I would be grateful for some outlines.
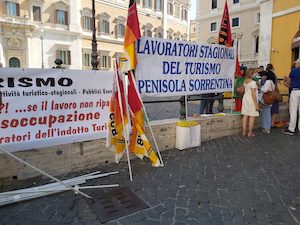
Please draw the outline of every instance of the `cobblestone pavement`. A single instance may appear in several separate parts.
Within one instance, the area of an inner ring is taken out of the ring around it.
[[[119,170],[120,174],[92,181],[86,185],[118,183],[122,186],[128,186],[149,204],[149,208],[116,220],[108,222],[109,225],[157,225],[161,224],[168,225],[263,225],[275,224],[296,225],[300,222],[300,135],[292,136],[286,136],[280,133],[280,130],[273,130],[269,136],[258,131],[256,137],[250,138],[245,138],[240,135],[234,135],[202,143],[201,147],[180,151],[174,149],[162,152],[165,167],[157,168],[151,168],[148,161],[132,160],[132,168],[134,181],[130,182],[128,178],[128,171],[126,162],[106,165],[100,168],[103,172]],[[90,225],[100,224],[95,214],[89,207],[83,197],[74,195],[70,191],[59,194],[4,207],[0,208],[0,225],[11,225],[15,224],[62,225],[68,224],[75,225],[85,224]]]

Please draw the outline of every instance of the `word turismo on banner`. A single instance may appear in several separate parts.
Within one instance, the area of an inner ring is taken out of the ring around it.
[[[106,137],[107,127],[107,118],[109,114],[109,102],[112,91],[113,73],[108,72],[73,70],[38,69],[0,68],[0,94],[2,97],[2,102],[0,105],[0,145],[11,151],[18,151],[69,143],[96,139]]]
[[[136,78],[139,91],[143,96],[177,96],[231,91],[233,87],[233,82],[235,69],[236,57],[234,48],[220,45],[203,44],[173,40],[161,39],[156,39],[143,37],[137,41],[136,47],[137,55],[139,63],[136,68]]]

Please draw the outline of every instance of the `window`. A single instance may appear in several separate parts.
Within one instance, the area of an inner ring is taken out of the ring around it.
[[[7,15],[10,16],[20,16],[19,4],[14,2],[6,1],[6,7]]]
[[[82,58],[83,62],[82,61],[83,66],[88,67],[92,66],[91,65],[91,54],[85,53],[84,53]]]
[[[15,67],[19,68],[20,66],[20,60],[18,58],[14,57],[13,57],[9,59],[9,67]]]
[[[182,20],[187,21],[187,10],[186,9],[182,9]]]
[[[115,32],[116,37],[123,38],[125,33],[125,26],[126,18],[121,16],[120,16],[118,17],[117,17],[115,21],[116,21]]]
[[[110,33],[109,26],[109,22],[105,19],[104,18],[100,20],[100,32],[103,33],[108,34]]]
[[[162,1],[160,0],[155,0],[156,6],[156,10],[158,11],[162,11]]]
[[[233,18],[232,21],[232,27],[239,27],[240,23],[239,25],[239,18]]]
[[[211,0],[211,7],[212,11],[213,9],[217,9],[217,0]]]
[[[163,32],[162,31],[158,31],[156,35],[157,38],[163,38]]]
[[[240,2],[239,0],[233,0],[233,4],[236,4]]]
[[[173,4],[172,3],[168,3],[167,12],[168,15],[173,15]]]
[[[123,24],[118,24],[117,27],[117,36],[120,37],[124,37],[125,31],[125,25]]]
[[[33,20],[36,21],[41,21],[41,8],[37,6],[33,6]]]
[[[178,32],[174,34],[174,40],[180,40],[180,36],[181,36],[180,32]]]
[[[210,31],[216,31],[217,29],[217,22],[214,22],[210,24]]]
[[[100,34],[110,34],[110,23],[109,21],[110,15],[106,13],[101,13],[100,16],[100,21],[99,28]],[[121,21],[117,20],[117,23]]]
[[[175,17],[180,18],[180,5],[179,4],[175,4]]]
[[[259,50],[259,37],[258,35],[255,39],[255,53],[258,54]]]
[[[144,0],[144,6],[147,8],[151,8],[152,6],[152,0]]]
[[[260,13],[257,13],[256,16],[256,23],[260,23]]]
[[[167,39],[173,39],[173,35],[174,31],[171,29],[167,31]]]
[[[68,13],[65,11],[61,10],[57,10],[56,13],[56,22],[57,24],[68,25]]]
[[[183,34],[181,37],[181,38],[183,41],[187,41],[187,34]]]
[[[100,59],[100,69],[107,70],[109,70],[111,67],[111,57],[109,56],[109,52],[107,51],[100,51],[100,55],[99,53]]]
[[[57,50],[56,54],[56,58],[58,58],[62,60],[63,62],[63,64],[70,65],[71,65],[71,55],[69,50]]]
[[[153,26],[152,25],[148,23],[148,25],[147,23],[144,27],[144,34],[143,35],[148,37],[152,37],[152,28]]]
[[[92,30],[92,18],[91,18],[87,16],[83,16],[82,19],[83,21],[82,26],[84,30]]]
[[[146,36],[148,37],[152,37],[152,32],[149,28],[146,32]]]

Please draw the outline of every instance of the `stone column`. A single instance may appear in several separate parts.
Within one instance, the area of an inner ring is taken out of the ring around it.
[[[258,65],[264,65],[264,66],[270,63],[271,42],[272,28],[272,19],[273,1],[269,0],[265,0],[260,2],[260,24],[259,45]]]
[[[3,32],[0,26],[0,67],[4,67],[6,66],[5,64],[4,51],[3,44],[4,46]]]
[[[163,38],[166,39],[167,39],[168,21],[167,20],[168,14],[167,12],[168,0],[163,0]]]
[[[69,30],[72,32],[81,32],[81,15],[80,11],[81,7],[81,1],[79,0],[73,0],[68,2],[70,2],[69,10],[70,16]]]

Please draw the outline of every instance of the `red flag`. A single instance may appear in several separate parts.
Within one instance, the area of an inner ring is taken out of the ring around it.
[[[225,3],[223,15],[220,28],[219,35],[219,44],[221,45],[225,45],[229,47],[232,47],[232,39],[231,32],[230,19],[227,2],[226,0]],[[236,69],[235,74],[236,76],[240,76],[241,74],[238,57],[238,46],[237,44],[236,61]]]
[[[235,76],[241,76],[241,71],[238,58],[238,44],[236,47],[236,67]]]
[[[228,9],[227,2],[226,0],[225,5],[223,15],[220,28],[219,35],[219,44],[221,45],[225,45],[229,47],[233,46],[232,45],[231,28],[230,23],[230,19]]]

